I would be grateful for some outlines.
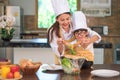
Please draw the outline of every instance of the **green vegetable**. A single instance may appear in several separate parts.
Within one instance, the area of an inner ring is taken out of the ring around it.
[[[72,68],[72,64],[70,60],[66,58],[63,58],[61,61],[63,66],[71,69]]]
[[[77,53],[74,51],[74,45],[72,44],[67,44],[66,46],[70,51],[70,53],[74,55],[75,54]]]
[[[74,50],[70,48],[71,55],[72,53],[74,56],[75,52]]]

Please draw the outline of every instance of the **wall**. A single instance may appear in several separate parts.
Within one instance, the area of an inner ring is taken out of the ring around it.
[[[104,57],[104,62],[105,64],[109,64],[114,63],[114,50],[115,44],[120,44],[120,40],[119,42],[120,38],[120,4],[119,6],[120,0],[111,0],[111,16],[103,17],[93,17],[87,16],[88,26],[96,26],[107,25],[109,30],[108,35],[109,36],[102,36],[102,40],[109,42],[111,42],[113,45],[114,46],[110,49],[105,49],[104,54],[105,52]]]
[[[89,22],[88,21],[88,26],[92,26],[107,25],[109,28],[109,35],[120,35],[120,30],[119,32],[120,28],[120,4],[119,6],[120,0],[110,0],[112,1],[111,4],[112,2],[111,6],[112,10],[111,8],[112,11],[111,14],[112,12],[111,16],[105,17],[87,17],[87,19]],[[24,15],[35,15],[35,1],[37,0],[9,0],[9,5],[18,6],[22,6],[20,7],[24,9]],[[79,0],[78,1],[79,3]]]
[[[114,56],[114,48],[115,44],[120,44],[120,40],[119,42],[120,38],[120,4],[119,6],[120,0],[110,0],[112,1],[111,4],[112,2],[111,7],[112,9],[111,16],[105,17],[87,17],[87,19],[89,22],[88,21],[88,26],[94,26],[107,25],[109,29],[109,35],[107,36],[102,36],[102,38],[104,41],[108,41],[112,43],[113,44],[113,48],[111,49],[105,49],[104,59],[105,59],[104,63],[109,63],[107,64],[112,63],[113,63],[114,58],[113,54]],[[35,0],[9,0],[10,5],[17,5],[21,6],[24,10],[24,14],[27,15],[34,15],[35,13]],[[105,58],[108,56],[109,56],[109,59]],[[33,27],[32,30],[35,30]],[[33,26],[32,24],[31,28]],[[78,7],[80,7],[79,5]],[[79,0],[78,1],[79,3]],[[30,29],[30,26],[29,27]]]
[[[120,30],[119,32],[120,28],[120,4],[119,6],[120,0],[111,0],[111,16],[103,17],[87,17],[87,18],[89,22],[88,21],[88,26],[96,26],[103,25],[107,25],[109,30],[109,35],[120,35]]]

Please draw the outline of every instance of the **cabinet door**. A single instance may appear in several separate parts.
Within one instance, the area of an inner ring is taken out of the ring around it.
[[[104,62],[104,49],[102,48],[95,48],[94,51],[94,64],[103,64]]]
[[[0,51],[0,58],[6,58],[6,55],[5,48],[2,48],[1,46]]]

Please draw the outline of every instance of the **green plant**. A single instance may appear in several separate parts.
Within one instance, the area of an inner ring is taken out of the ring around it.
[[[3,39],[7,38],[5,39],[11,39],[13,37],[15,29],[13,28],[9,29],[5,28],[1,28],[1,38],[5,38]]]
[[[1,33],[1,38],[4,39],[8,39],[9,40],[10,38],[11,40],[14,34],[15,28],[14,30],[13,26],[15,22],[15,18],[12,16],[8,16],[4,15],[0,17],[0,27],[1,31],[0,29]]]

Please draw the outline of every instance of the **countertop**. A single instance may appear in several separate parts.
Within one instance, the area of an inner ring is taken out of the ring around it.
[[[95,64],[94,66],[93,64],[93,69],[82,69],[80,73],[81,74],[75,75],[71,75],[65,74],[63,70],[49,71],[42,71],[40,67],[38,71],[37,71],[36,75],[23,75],[23,78],[20,80],[119,80],[120,79],[120,75],[114,77],[110,77],[104,78],[106,77],[100,77],[94,76],[90,73],[92,70],[101,69],[106,69],[115,70],[120,72],[120,64]]]
[[[5,42],[1,40],[0,41],[0,47],[46,47],[50,48],[50,46],[47,42],[47,38],[39,38],[35,39],[13,39],[9,42]],[[99,42],[101,43],[94,43],[94,48],[112,48],[112,43],[103,41]]]

